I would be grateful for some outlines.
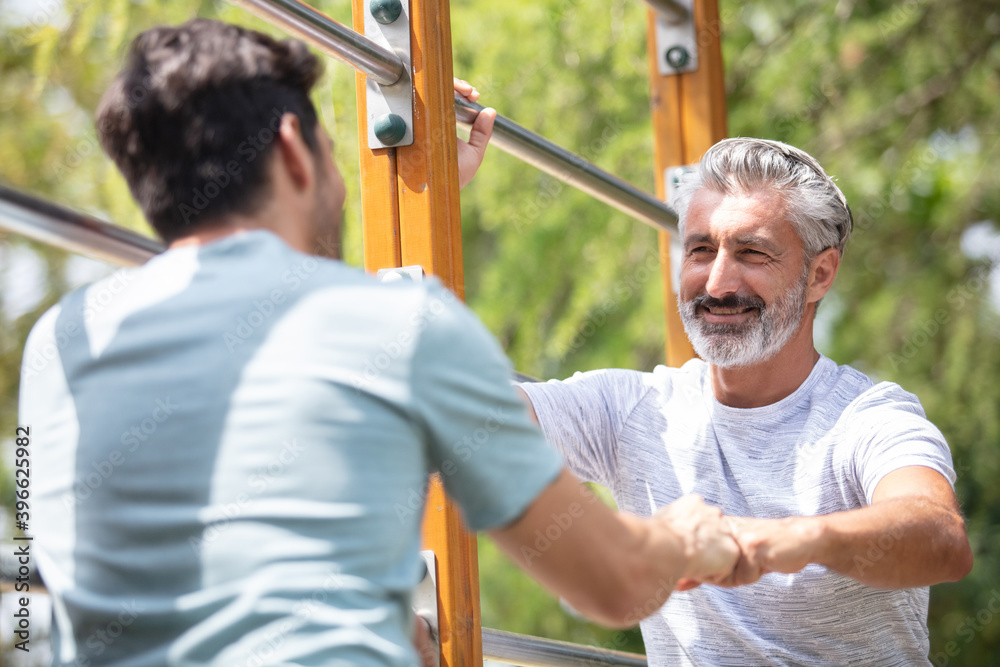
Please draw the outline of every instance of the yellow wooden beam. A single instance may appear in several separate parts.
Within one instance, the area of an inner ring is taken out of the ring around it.
[[[413,144],[392,149],[368,150],[364,77],[358,76],[357,85],[362,184],[365,267],[370,271],[392,266],[420,265],[464,299],[464,289],[454,104],[449,0],[410,0],[411,52],[414,89]],[[423,529],[424,548],[434,550],[437,560],[439,596],[438,609],[442,667],[482,665],[481,630],[477,545],[473,536],[464,531],[459,509],[446,497],[438,476],[431,477]],[[355,30],[364,31],[364,3],[368,0],[353,0]]]
[[[655,144],[654,154],[657,196],[664,200],[667,196],[664,176],[666,168],[696,163],[712,145],[727,135],[724,77],[721,50],[721,30],[717,0],[694,0],[694,19],[698,48],[698,69],[692,72],[664,75],[659,74],[658,59],[664,56],[657,51],[655,35],[656,13],[649,9],[647,37],[650,72],[650,91]],[[666,361],[669,366],[679,366],[695,356],[689,341],[684,333],[672,287],[669,234],[661,232],[659,242],[665,300],[666,340]]]
[[[379,269],[402,266],[401,255],[397,185],[396,150],[391,148],[372,150],[367,147],[368,130],[366,100],[366,76],[356,72],[356,86],[361,188],[364,262],[367,271],[374,273]],[[364,35],[364,8],[367,0],[352,0],[354,30]]]

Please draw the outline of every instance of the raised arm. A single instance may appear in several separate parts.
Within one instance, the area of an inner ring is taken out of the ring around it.
[[[744,553],[733,574],[725,583],[731,585],[751,583],[767,572],[796,572],[810,563],[816,563],[871,586],[886,589],[912,588],[961,579],[971,570],[973,557],[955,495],[948,481],[938,472],[922,466],[907,466],[889,473],[877,484],[869,507],[814,517],[792,517],[784,519],[732,519],[735,535]]]
[[[526,572],[553,593],[560,596],[593,621],[612,627],[630,627],[662,606],[681,580],[712,581],[728,576],[740,553],[719,510],[708,506],[697,496],[686,496],[646,519],[613,511],[602,503],[568,471],[564,470],[516,521],[488,533],[501,549]]]
[[[488,143],[492,134],[493,126],[497,113],[495,109],[487,107],[480,112],[471,128],[468,141],[459,140],[457,144],[457,154],[459,177],[459,187],[463,188],[470,183],[483,161]],[[469,83],[455,77],[454,82],[455,91],[467,99],[474,102],[479,99],[479,92]]]
[[[535,424],[539,424],[539,420],[530,399],[525,391],[519,387],[515,386],[515,388],[519,395],[526,405],[528,415]]]

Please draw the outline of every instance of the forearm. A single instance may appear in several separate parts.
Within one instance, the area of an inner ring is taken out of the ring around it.
[[[956,512],[927,498],[912,497],[889,499],[870,507],[803,519],[814,524],[815,540],[812,561],[871,586],[886,589],[896,589],[924,586],[961,579],[971,568],[972,558],[962,519]]]
[[[667,530],[652,530],[650,522],[633,516],[616,513],[599,501],[565,470],[523,516],[510,525],[489,533],[502,550],[523,569],[552,592],[564,598],[587,617],[608,626],[623,627],[633,625],[664,603],[683,574],[688,563],[682,539]]]

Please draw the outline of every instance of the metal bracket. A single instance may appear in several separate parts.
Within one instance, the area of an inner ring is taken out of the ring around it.
[[[395,20],[389,23],[380,23],[372,13],[373,1],[364,0],[365,12],[365,37],[395,52],[404,65],[404,72],[399,81],[387,86],[379,84],[371,78],[366,78],[366,88],[368,143],[370,149],[404,146],[413,144],[413,115],[414,95],[412,77],[409,2],[405,0],[399,3],[401,10]],[[386,127],[391,115],[397,116],[405,125],[405,131],[398,141],[385,142],[376,135],[376,126]]]
[[[390,283],[400,281],[420,282],[424,280],[425,274],[422,266],[418,265],[410,265],[412,266],[385,268],[377,270],[377,279],[384,283]]]
[[[692,173],[697,170],[698,164],[692,164],[673,167],[669,167],[664,170],[664,182],[665,186],[664,190],[668,204],[674,201],[677,187],[682,177],[687,174]]]
[[[440,639],[438,615],[438,597],[436,560],[434,552],[428,549],[420,552],[425,565],[425,575],[414,591],[412,605],[414,613],[423,618],[430,624],[431,636],[436,648],[433,659],[435,667],[440,667]]]
[[[698,68],[698,42],[693,19],[693,0],[675,0],[677,5],[684,6],[688,10],[686,19],[679,21],[657,12],[655,29],[658,70],[661,75],[668,75],[694,71]]]
[[[667,203],[674,202],[677,188],[681,179],[685,174],[692,173],[697,170],[698,164],[693,164],[666,168],[664,172],[665,190],[667,194]],[[670,233],[670,247],[671,287],[674,294],[679,294],[680,276],[680,269],[682,261],[681,240],[678,234]]]

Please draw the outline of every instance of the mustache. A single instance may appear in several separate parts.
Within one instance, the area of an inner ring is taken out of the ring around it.
[[[763,299],[758,296],[744,296],[733,294],[719,299],[703,294],[691,299],[688,303],[695,307],[734,309],[755,308],[763,311],[766,305]]]

